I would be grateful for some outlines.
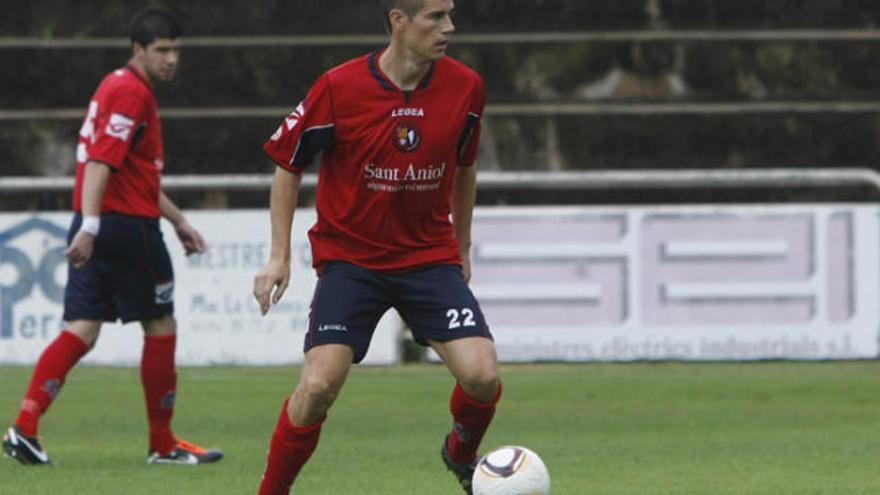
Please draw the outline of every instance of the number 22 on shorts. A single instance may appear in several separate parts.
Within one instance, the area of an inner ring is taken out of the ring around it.
[[[469,327],[476,326],[473,309],[467,308],[463,308],[460,310],[452,308],[446,312],[446,316],[449,320],[449,329],[454,329],[462,327]]]

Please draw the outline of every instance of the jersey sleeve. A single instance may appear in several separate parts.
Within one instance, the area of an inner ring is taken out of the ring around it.
[[[88,152],[88,160],[107,164],[115,169],[121,168],[127,154],[137,136],[142,134],[145,124],[145,115],[146,103],[144,98],[134,93],[111,94],[104,102],[98,102],[98,107],[93,129],[94,137]]]
[[[471,101],[466,120],[458,145],[458,165],[466,167],[472,166],[475,162],[479,145],[481,130],[481,121],[485,105],[485,91],[483,81],[478,77],[476,83],[472,92]]]
[[[299,172],[312,163],[317,152],[333,148],[335,141],[335,127],[333,115],[332,97],[327,74],[324,74],[313,86],[306,97],[280,125],[276,131],[264,145],[264,150],[277,165],[292,172]]]

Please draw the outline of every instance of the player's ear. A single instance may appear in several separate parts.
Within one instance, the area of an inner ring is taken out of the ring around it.
[[[391,9],[388,15],[392,34],[396,31],[402,28],[408,18],[408,15],[400,9]]]
[[[146,52],[146,47],[139,42],[138,41],[134,41],[133,43],[132,41],[132,53],[134,56],[138,56],[143,53]]]

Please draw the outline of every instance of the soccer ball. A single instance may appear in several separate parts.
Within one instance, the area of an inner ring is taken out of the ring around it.
[[[550,495],[550,477],[545,465],[539,456],[530,449],[520,446],[506,446],[495,449],[479,459],[472,481],[473,495]]]

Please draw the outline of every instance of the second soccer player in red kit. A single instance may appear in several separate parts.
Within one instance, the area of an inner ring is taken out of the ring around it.
[[[328,411],[342,387],[351,366],[364,358],[377,322],[385,311],[395,307],[410,328],[417,342],[435,349],[457,381],[449,401],[453,425],[440,446],[442,460],[468,493],[479,445],[492,419],[502,391],[494,343],[478,303],[469,288],[471,228],[476,182],[475,164],[485,97],[482,79],[471,69],[444,55],[453,30],[453,0],[385,0],[381,2],[391,42],[382,50],[350,61],[323,74],[265,145],[265,150],[277,164],[271,192],[272,247],[269,260],[255,279],[254,294],[264,314],[281,298],[290,280],[290,233],[303,171],[321,151],[317,203],[318,220],[309,232],[314,264],[319,276],[304,345],[305,361],[298,386],[282,407],[272,440],[260,495],[286,495],[298,473],[314,451]]]
[[[205,251],[205,242],[172,201],[161,191],[160,182],[164,161],[162,135],[153,86],[173,80],[179,59],[181,26],[169,11],[150,7],[135,15],[131,24],[132,57],[126,66],[107,74],[93,96],[80,132],[73,206],[75,213],[68,235],[68,278],[64,296],[65,330],[42,352],[15,423],[4,433],[3,454],[28,465],[49,465],[53,463],[37,438],[39,422],[61,390],[69,371],[96,345],[103,321],[139,321],[144,331],[141,375],[149,424],[148,463],[196,465],[218,461],[223,456],[221,451],[205,449],[176,437],[171,428],[176,392],[175,348],[176,338],[173,298],[174,278],[171,262],[159,228],[159,216],[169,219],[187,253]]]

